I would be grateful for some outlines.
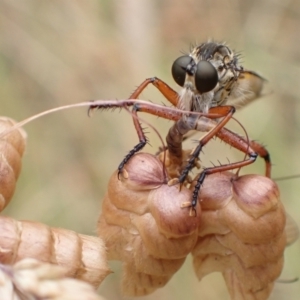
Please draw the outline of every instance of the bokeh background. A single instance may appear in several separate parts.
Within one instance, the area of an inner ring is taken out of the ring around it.
[[[300,89],[300,0],[219,0],[160,0],[135,0],[45,1],[34,0],[20,1],[0,0],[0,114],[20,120],[53,107],[95,99],[123,99],[128,97],[136,86],[148,77],[158,76],[177,89],[170,72],[172,62],[193,44],[212,38],[218,41],[226,41],[233,48],[241,52],[244,67],[261,73],[269,82],[269,94],[246,107],[236,114],[236,118],[245,126],[250,137],[265,144],[271,153],[274,166],[272,176],[277,177],[300,173]],[[52,226],[63,227],[87,234],[94,234],[96,222],[109,178],[124,156],[137,142],[130,115],[125,112],[96,112],[90,119],[85,108],[77,108],[47,116],[25,126],[28,136],[28,143],[23,162],[23,168],[13,200],[3,213],[15,218],[39,221]],[[183,268],[178,272],[166,287],[142,299],[228,299],[226,289],[219,274],[209,276],[199,283],[194,275],[189,258]],[[300,224],[300,179],[279,182],[283,201],[289,214]],[[212,162],[242,159],[243,155],[219,142],[212,141],[205,149],[202,161],[204,166],[210,166]],[[98,291],[108,299],[123,299],[120,292],[120,263],[111,263],[114,273],[108,277]],[[282,278],[289,279],[300,276],[300,245],[299,241],[286,250],[286,264]],[[278,282],[271,299],[299,299],[300,282],[290,284]],[[143,116],[165,137],[171,122]],[[164,99],[152,86],[142,94],[142,99],[160,103]],[[160,145],[159,140],[149,127],[149,137],[151,144],[146,150],[154,153]],[[264,174],[264,163],[259,159],[253,166],[243,169],[244,173],[254,172]],[[243,133],[232,121],[230,127]]]

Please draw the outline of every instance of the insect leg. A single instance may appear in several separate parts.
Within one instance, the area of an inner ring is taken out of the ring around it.
[[[156,104],[141,100],[129,99],[128,100],[124,100],[92,101],[89,110],[97,109],[101,110],[110,109],[121,108],[125,109],[129,111],[129,107],[133,107],[132,112],[134,124],[138,134],[140,142],[129,152],[121,163],[118,168],[119,174],[126,163],[133,155],[144,147],[147,141],[142,128],[140,124],[138,119],[137,112],[145,112],[156,116],[175,121],[179,120],[185,113],[185,112],[174,107],[169,107]],[[205,115],[200,113],[199,113],[199,115]]]
[[[233,163],[231,163],[224,165],[204,169],[199,175],[199,176],[194,187],[191,204],[190,204],[191,207],[194,212],[197,204],[199,192],[202,185],[207,175],[213,174],[215,173],[227,171],[246,166],[253,163],[256,160],[257,156],[256,152],[253,151],[250,155],[249,153],[249,158],[245,160],[239,162]],[[190,205],[188,205],[184,205],[185,207]]]
[[[225,128],[221,128],[215,135],[226,143],[241,151],[249,156],[249,158],[245,160],[239,162],[226,164],[221,166],[208,168],[201,172],[197,180],[197,182],[194,188],[192,200],[191,205],[194,210],[195,205],[196,207],[199,191],[207,175],[219,172],[221,172],[243,167],[253,163],[256,159],[258,155],[264,158],[266,163],[266,176],[270,178],[271,167],[270,156],[267,150],[261,145],[254,141],[248,141],[242,137],[235,133]],[[198,145],[203,146],[203,142]]]
[[[142,92],[150,83],[154,85],[165,97],[165,98],[175,106],[178,101],[178,94],[168,85],[163,81],[155,77],[146,79],[142,84],[140,84],[137,88],[130,96],[129,99],[137,99]],[[146,144],[147,140],[137,116],[137,112],[142,110],[139,105],[134,105],[132,111],[133,122],[139,138],[139,143],[131,150],[129,152],[118,166],[118,175],[121,173],[124,166],[130,159],[133,155],[142,149]],[[147,111],[150,113],[152,112]]]
[[[147,142],[147,138],[139,121],[137,114],[138,109],[138,105],[134,105],[131,113],[132,113],[133,120],[134,126],[136,130],[139,139],[139,143],[132,148],[124,158],[118,167],[118,179],[119,177],[119,176],[122,172],[124,166],[130,159],[133,155],[139,151],[145,146]]]
[[[207,175],[215,173],[227,171],[246,166],[253,163],[256,159],[258,155],[255,151],[251,148],[249,143],[238,135],[230,131],[225,128],[221,128],[219,132],[215,135],[228,144],[238,149],[247,154],[248,154],[249,158],[245,160],[239,162],[231,163],[215,167],[206,168],[200,173],[193,190],[192,200],[191,203],[184,203],[182,207],[186,207],[190,206],[191,210],[190,214],[195,216],[195,208],[197,204],[200,189]],[[198,145],[196,151],[198,147],[204,147],[204,143],[203,142]]]
[[[129,99],[137,99],[138,97],[142,92],[150,83],[154,85],[164,96],[169,102],[175,106],[177,106],[179,99],[178,93],[172,89],[169,85],[160,79],[156,77],[152,77],[147,79],[141,84],[137,87],[135,91],[130,95]]]
[[[270,155],[266,148],[262,145],[259,143],[255,141],[250,141],[250,147],[261,157],[265,160],[266,168],[265,176],[271,178],[271,160]]]
[[[205,128],[205,125],[209,126],[209,118],[199,118],[199,122],[195,128],[189,128],[194,129],[201,131],[209,131],[199,142],[198,146],[194,149],[188,162],[178,179],[179,183],[183,183],[191,169],[195,166],[195,161],[199,156],[201,151],[205,144],[217,134],[226,124],[231,118],[235,111],[235,108],[230,106],[222,106],[213,110],[220,114],[225,116],[220,122],[214,124],[216,125],[209,129]],[[172,128],[174,127],[178,127],[177,131],[180,132],[181,130],[179,126],[183,125],[179,121],[171,128],[167,137],[167,141],[169,153],[174,156],[179,155],[179,146],[181,150],[182,135],[181,137],[181,142],[176,135],[176,131]],[[174,140],[179,142],[176,143],[176,147],[174,147]]]
[[[137,99],[142,92],[150,83],[154,85],[165,97],[165,98],[175,106],[177,105],[178,99],[178,94],[168,85],[163,81],[156,77],[152,77],[147,79],[142,82],[130,96],[129,99]],[[147,139],[140,123],[138,119],[137,112],[142,111],[141,105],[137,105],[133,104],[132,114],[134,126],[138,135],[139,143],[131,150],[129,152],[118,166],[118,175],[120,175],[125,164],[129,161],[132,156],[143,148],[147,144]],[[148,108],[144,108],[148,113],[158,115],[157,110],[151,111],[151,104]],[[98,106],[91,106],[91,108],[101,108]],[[166,115],[162,117],[169,119]],[[123,107],[127,107],[124,104]]]
[[[251,152],[254,152],[259,156],[265,160],[266,167],[265,176],[270,178],[271,176],[271,160],[270,155],[266,148],[262,146],[262,145],[255,141],[248,141],[243,137],[242,137],[235,133],[225,128],[223,128],[215,135],[226,143],[239,150],[246,154],[251,155]]]

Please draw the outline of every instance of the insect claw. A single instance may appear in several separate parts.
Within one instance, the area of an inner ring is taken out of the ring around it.
[[[118,180],[122,180],[120,178],[121,175],[123,179],[128,179],[129,177],[129,175],[127,171],[125,170],[127,169],[122,168],[124,169],[118,170]]]
[[[181,204],[181,208],[191,207],[191,202],[184,202]]]
[[[202,168],[201,167],[201,165],[199,161],[195,161],[195,167],[198,169]]]
[[[190,156],[194,155],[195,152],[197,147],[194,147],[190,153]]]
[[[184,183],[179,183],[179,191],[181,191],[183,184]]]
[[[172,186],[177,184],[180,183],[178,178],[174,178],[170,180],[169,180],[167,184],[169,185],[167,186]]]
[[[88,109],[88,113],[87,111],[88,117],[90,117],[92,116],[92,112],[98,107],[95,105],[91,105]]]
[[[194,217],[198,216],[197,215],[197,213],[195,207],[190,203],[192,202],[184,202],[181,204],[181,208],[185,208],[190,207],[189,214],[189,216]]]
[[[191,207],[189,212],[189,216],[194,217],[198,216],[197,215],[196,209],[192,206]]]
[[[192,183],[193,179],[189,174],[186,179],[188,183]],[[183,184],[182,182],[181,184]]]

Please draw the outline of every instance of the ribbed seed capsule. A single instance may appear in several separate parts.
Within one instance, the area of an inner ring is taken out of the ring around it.
[[[101,282],[110,272],[107,264],[105,246],[102,240],[97,237],[82,235],[69,230],[58,228],[52,228],[40,223],[28,221],[17,221],[8,217],[0,216],[0,262],[4,264],[13,264],[25,258],[34,258],[46,262],[56,264],[64,268],[64,275],[87,281],[97,288]]]
[[[102,213],[99,220],[98,227],[99,236],[105,241],[107,247],[109,259],[119,260],[123,262],[123,280],[122,285],[124,294],[131,296],[139,296],[148,294],[165,285],[172,276],[182,265],[186,256],[192,251],[197,239],[197,233],[201,218],[200,206],[197,207],[197,218],[189,218],[189,209],[181,209],[181,204],[191,199],[191,193],[185,186],[180,191],[178,186],[167,186],[168,179],[164,171],[162,163],[153,155],[141,153],[136,155],[125,165],[126,177],[119,180],[116,172],[110,179],[107,193],[104,199]]]
[[[283,265],[283,254],[286,244],[285,229],[285,211],[279,199],[279,191],[277,185],[271,180],[265,177],[256,175],[247,175],[236,178],[232,173],[221,173],[208,176],[201,191],[202,220],[199,229],[198,241],[193,251],[195,271],[199,279],[214,271],[222,273],[228,288],[232,300],[248,300],[252,299],[263,300],[267,299],[272,290],[274,282],[280,275]]]

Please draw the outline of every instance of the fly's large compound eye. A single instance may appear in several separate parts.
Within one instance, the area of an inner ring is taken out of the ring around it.
[[[172,75],[175,81],[178,85],[183,86],[185,81],[186,73],[187,66],[191,63],[191,59],[192,60],[190,56],[181,56],[175,60],[172,66]]]
[[[195,84],[197,89],[201,94],[204,93],[208,92],[215,88],[218,82],[218,75],[217,71],[211,63],[207,61],[200,61],[197,65],[197,69],[195,75]]]

